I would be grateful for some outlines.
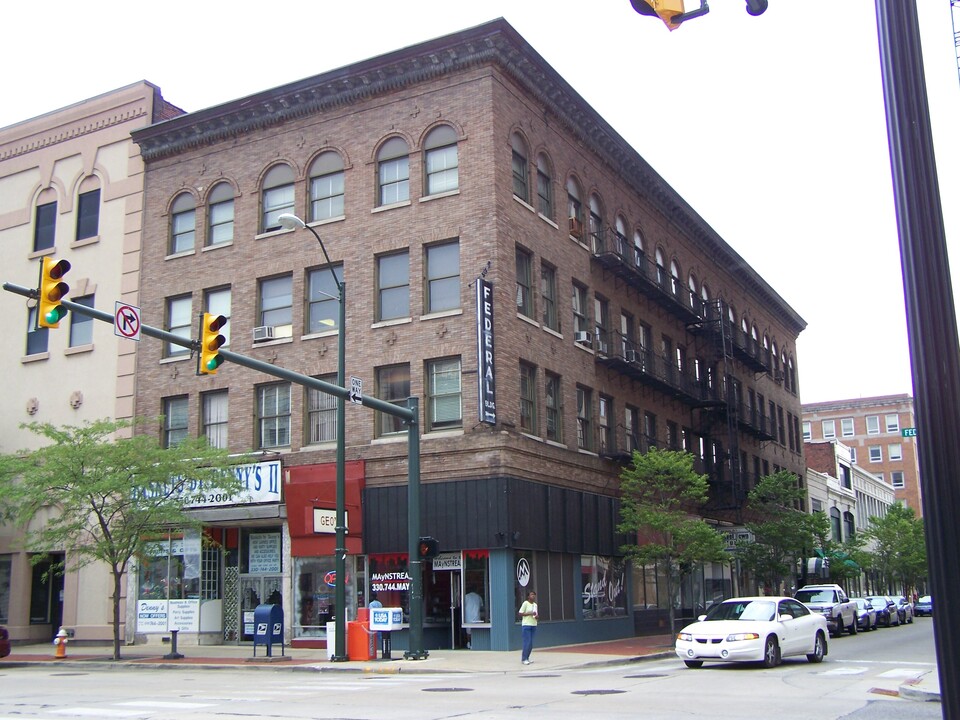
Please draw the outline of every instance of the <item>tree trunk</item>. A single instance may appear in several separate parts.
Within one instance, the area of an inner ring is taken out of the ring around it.
[[[121,584],[123,572],[122,569],[113,568],[112,572],[114,581],[113,604],[113,660],[121,660],[120,648],[121,648],[120,632]]]

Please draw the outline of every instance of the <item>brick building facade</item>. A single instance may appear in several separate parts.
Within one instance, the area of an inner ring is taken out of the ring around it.
[[[196,337],[198,313],[208,310],[229,316],[229,349],[328,381],[336,375],[337,343],[335,285],[312,233],[282,229],[278,214],[295,213],[319,233],[346,290],[346,375],[362,378],[365,393],[392,402],[421,398],[422,533],[438,538],[444,555],[425,572],[427,646],[516,647],[516,606],[530,583],[541,593],[541,643],[620,637],[660,626],[667,602],[654,570],[628,568],[619,550],[617,477],[631,450],[657,446],[691,450],[712,482],[706,517],[731,528],[742,521],[743,496],[758,476],[783,468],[804,476],[795,340],[806,324],[508,24],[501,20],[136,131],[147,169],[141,302],[144,322]],[[221,618],[200,617],[212,641],[248,640],[251,603],[277,591],[294,643],[322,642],[330,610],[333,541],[317,520],[333,507],[334,400],[228,363],[214,376],[195,376],[195,362],[176,348],[145,342],[138,358],[137,405],[141,413],[165,412],[164,439],[200,433],[237,452],[253,451],[282,464],[283,498],[252,505],[204,509],[208,529],[224,546],[222,581],[201,598]],[[348,617],[377,594],[384,605],[406,605],[406,442],[403,428],[366,408],[347,406]],[[480,413],[477,282],[492,287],[496,409],[490,416]],[[705,568],[681,600],[689,613],[736,582],[728,567]],[[483,597],[480,618],[464,618],[463,599],[473,590]]]

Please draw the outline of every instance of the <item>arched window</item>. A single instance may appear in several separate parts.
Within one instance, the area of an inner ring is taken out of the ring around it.
[[[830,521],[833,540],[838,543],[843,542],[841,531],[841,518],[839,509],[833,506],[830,510]]]
[[[697,311],[700,305],[699,300],[699,292],[697,280],[694,274],[690,273],[688,277],[688,286],[690,307]]]
[[[395,136],[386,141],[380,148],[377,155],[378,189],[378,206],[385,206],[404,202],[409,200],[409,152],[407,143],[401,138]]]
[[[667,279],[664,255],[662,248],[658,247],[655,252],[655,257],[657,277],[657,283],[661,288],[665,288],[667,285]]]
[[[631,256],[626,235],[626,223],[624,218],[618,214],[615,219],[615,243],[616,245],[614,249],[618,257],[626,261],[631,261]]]
[[[80,184],[78,198],[76,232],[75,240],[80,240],[97,237],[99,228],[100,198],[100,182],[98,177],[92,175],[85,178]]]
[[[458,166],[458,151],[456,131],[450,125],[439,125],[429,132],[424,143],[425,187],[425,195],[432,195],[457,190],[459,185]]]
[[[342,217],[344,213],[344,171],[343,160],[337,152],[331,151],[324,151],[312,163],[309,170],[309,178],[310,208],[309,217],[310,221],[314,222]]]
[[[545,217],[552,220],[554,218],[553,199],[553,184],[551,167],[549,161],[544,153],[539,153],[537,157],[537,183],[538,205],[538,212]]]
[[[569,234],[580,241],[583,237],[584,215],[581,199],[581,191],[576,179],[571,176],[567,181],[566,185],[568,200]]]
[[[675,298],[680,299],[681,293],[680,269],[676,260],[671,260],[670,269],[670,281],[671,283],[670,288],[671,292]]]
[[[176,197],[171,207],[170,242],[169,250],[170,254],[174,254],[193,251],[195,247],[196,213],[196,200],[190,192],[183,192]]]
[[[208,197],[208,224],[205,243],[208,247],[232,242],[234,238],[234,190],[230,183],[220,182],[213,187]]]
[[[512,159],[513,193],[516,197],[525,202],[529,203],[529,185],[528,154],[527,147],[525,142],[519,133],[515,132],[511,135]]]
[[[277,219],[281,214],[294,212],[294,171],[288,164],[279,164],[272,167],[265,175],[262,187],[262,201],[261,232],[270,232],[281,229],[281,225]]]
[[[646,270],[644,262],[645,258],[643,237],[641,231],[638,229],[634,231],[633,239],[634,261],[636,266],[643,271]]]

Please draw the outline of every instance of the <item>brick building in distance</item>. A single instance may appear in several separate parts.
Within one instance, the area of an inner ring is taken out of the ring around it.
[[[539,591],[541,625],[537,641],[548,645],[662,631],[669,601],[658,568],[629,568],[620,551],[618,477],[632,450],[655,446],[689,450],[710,479],[711,497],[703,515],[722,528],[738,528],[745,494],[758,477],[783,468],[804,477],[795,343],[805,321],[503,19],[162,123],[133,133],[147,166],[141,303],[144,322],[195,338],[199,312],[227,315],[230,350],[328,381],[335,377],[338,343],[336,283],[310,231],[283,229],[278,215],[294,213],[318,232],[346,289],[346,374],[363,380],[364,393],[398,405],[420,398],[422,533],[439,539],[442,555],[423,571],[426,647],[463,647],[469,628],[472,648],[504,650],[519,645],[516,610],[527,588]],[[155,567],[186,568],[188,553],[200,558],[198,593],[197,637],[206,643],[250,640],[254,605],[270,597],[283,606],[293,644],[322,643],[332,611],[333,538],[323,526],[334,504],[334,442],[340,429],[346,437],[347,613],[351,620],[375,593],[383,605],[409,607],[405,428],[394,417],[349,404],[344,429],[336,428],[335,398],[228,363],[213,376],[195,376],[195,363],[179,347],[153,342],[139,348],[137,397],[140,413],[165,413],[164,442],[198,433],[233,451],[259,453],[248,469],[265,490],[253,502],[205,507],[201,516],[223,551],[172,545]],[[681,603],[687,615],[749,582],[720,565],[704,567],[683,590]],[[491,295],[493,356],[481,356],[477,287]],[[463,617],[464,597],[474,591],[483,598],[480,619]],[[131,618],[140,633],[156,632],[147,619]]]
[[[915,437],[916,427],[913,400],[908,394],[892,395],[802,404],[803,436],[806,441],[839,440],[853,451],[853,462],[892,485],[897,500],[914,509],[918,517],[922,516],[922,505],[917,448]]]

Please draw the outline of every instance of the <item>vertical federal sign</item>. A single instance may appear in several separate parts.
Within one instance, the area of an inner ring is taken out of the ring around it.
[[[477,293],[478,370],[479,387],[478,408],[480,422],[496,424],[496,415],[494,361],[493,304],[493,293],[492,284],[482,278],[478,278],[476,283]]]

